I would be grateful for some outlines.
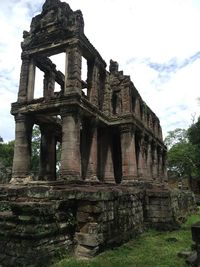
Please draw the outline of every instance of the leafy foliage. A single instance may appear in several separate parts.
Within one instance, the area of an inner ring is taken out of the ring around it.
[[[11,141],[7,143],[3,143],[3,138],[1,143],[0,141],[0,182],[3,183],[1,182],[5,183],[9,181],[11,177],[11,173],[13,157],[14,153],[14,141]]]
[[[199,117],[197,122],[192,125],[188,130],[188,137],[190,142],[193,146],[194,147],[195,163],[197,170],[197,174],[200,178],[200,117]]]
[[[196,178],[200,177],[200,162],[199,158],[200,150],[200,119],[199,121],[188,128],[187,130],[178,128],[173,131],[170,131],[165,139],[165,143],[168,148],[167,161],[168,171],[175,176],[185,178],[183,177],[192,178]]]

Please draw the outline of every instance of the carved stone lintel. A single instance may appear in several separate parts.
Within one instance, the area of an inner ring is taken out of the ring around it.
[[[136,127],[132,124],[121,124],[120,127],[120,133],[132,132],[132,133],[136,131]]]
[[[79,106],[74,105],[70,105],[66,107],[61,109],[61,113],[60,111],[61,117],[63,117],[69,115],[75,115],[77,116],[81,114],[81,110]]]

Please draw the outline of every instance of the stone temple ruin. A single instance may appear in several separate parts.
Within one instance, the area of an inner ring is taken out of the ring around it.
[[[12,178],[9,185],[1,185],[0,196],[0,266],[24,266],[39,266],[47,264],[60,251],[73,251],[77,257],[90,257],[110,246],[121,243],[140,233],[149,225],[166,229],[172,228],[178,225],[180,220],[194,209],[194,198],[190,192],[170,191],[167,186],[166,165],[166,148],[163,143],[162,132],[158,118],[142,99],[129,76],[118,70],[118,63],[111,60],[108,72],[104,60],[84,34],[84,23],[81,11],[73,11],[67,3],[56,0],[46,0],[41,13],[32,19],[29,32],[24,32],[22,46],[22,61],[18,99],[12,106],[11,113],[15,116],[16,130]],[[34,124],[39,125],[41,133],[39,177],[35,182],[30,173],[32,128]],[[40,89],[43,94],[40,98],[34,97],[35,83],[35,75],[37,68],[44,73],[44,79]],[[65,55],[65,70],[63,74],[52,61],[51,56],[61,54]],[[56,175],[56,149],[59,142],[61,146],[60,175]],[[82,61],[87,60],[87,79],[83,81]],[[55,91],[55,85],[60,89]]]

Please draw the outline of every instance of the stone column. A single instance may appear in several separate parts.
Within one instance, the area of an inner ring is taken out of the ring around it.
[[[77,180],[81,178],[81,167],[80,144],[80,113],[78,108],[74,107],[70,107],[66,108],[61,111],[62,125],[62,137],[61,160],[61,178],[65,179],[66,180]]]
[[[144,179],[146,179],[147,171],[146,154],[146,149],[145,145],[144,136],[142,135],[140,140],[140,144],[138,161],[138,176]]]
[[[98,63],[95,59],[95,61],[92,67],[91,67],[88,69],[92,72],[90,74],[89,72],[89,77],[91,80],[88,84],[89,86],[88,91],[89,89],[88,94],[89,100],[92,104],[97,105],[98,105],[98,97],[99,81],[99,70]]]
[[[30,60],[28,56],[24,57],[22,57],[22,61],[20,77],[19,89],[18,96],[18,102],[23,102],[27,100],[27,92],[28,82],[29,68],[29,64]]]
[[[113,183],[115,183],[114,171],[112,155],[112,149],[111,151],[112,144],[111,133],[106,129],[104,129],[103,133],[102,131],[101,142],[101,148],[100,146],[101,152],[101,159],[102,177],[104,182]]]
[[[166,156],[167,150],[163,149],[162,150],[162,155],[161,153],[162,161],[162,182],[168,182],[168,178],[166,164]]]
[[[163,166],[164,178],[164,182],[168,182],[168,177],[166,164],[167,158],[167,150],[164,150],[163,157]]]
[[[157,180],[158,176],[158,158],[157,149],[157,145],[155,145],[153,151],[153,179],[156,180]]]
[[[105,85],[104,98],[103,107],[103,111],[108,117],[111,113],[112,109],[112,90],[110,84],[109,75],[106,75],[105,80]]]
[[[135,105],[135,115],[139,118],[141,118],[141,114],[140,105],[140,101],[137,97],[136,99],[135,102],[136,100]]]
[[[144,137],[143,139],[142,148],[143,164],[143,178],[146,180],[148,180],[149,176],[147,167],[147,163],[148,149],[148,143]]]
[[[121,143],[122,163],[122,182],[124,183],[133,181],[136,177],[137,179],[137,164],[136,160],[135,141],[135,137],[134,128],[131,126],[133,125],[122,125],[120,130],[121,134]]]
[[[86,176],[86,180],[89,181],[98,181],[97,176],[97,126],[95,122],[93,122],[90,129],[91,133],[91,142],[89,154],[89,158],[87,170]]]
[[[15,139],[14,154],[13,163],[12,174],[12,178],[11,182],[23,182],[23,179],[28,177],[30,173],[31,152],[31,137],[32,127],[33,125],[31,121],[24,115],[19,114],[15,116],[16,127],[15,125]]]
[[[153,174],[152,171],[153,171],[152,167],[153,163],[152,156],[152,140],[153,139],[149,138],[147,146],[147,177],[151,180],[153,178]]]
[[[35,80],[35,64],[33,59],[31,59],[29,65],[28,80],[27,96],[27,100],[29,101],[33,100],[34,96],[34,92]]]
[[[46,72],[44,76],[43,87],[43,95],[46,100],[47,100],[52,97],[54,96],[55,82],[55,72],[51,71],[47,73]]]
[[[131,111],[131,105],[130,90],[130,83],[129,85],[130,81],[129,80],[131,79],[127,78],[128,82],[126,82],[126,84],[124,86],[123,90],[121,90],[122,98],[122,112],[125,113],[130,113]]]
[[[113,184],[117,183],[115,181],[114,172],[113,161],[112,156],[111,145],[109,142],[107,151],[106,160],[104,172],[104,181],[108,183],[115,183]]]
[[[163,175],[162,160],[162,151],[160,147],[159,147],[157,151],[157,155],[158,169],[158,180],[161,181],[162,181]]]
[[[42,180],[56,180],[56,138],[54,134],[53,129],[44,126],[40,126],[41,134],[40,153],[40,162],[39,179]]]
[[[71,93],[77,93],[81,95],[82,91],[81,78],[81,68],[82,56],[81,51],[78,45],[77,44],[73,46],[69,46],[66,51],[65,73],[65,82],[64,95],[67,95]]]

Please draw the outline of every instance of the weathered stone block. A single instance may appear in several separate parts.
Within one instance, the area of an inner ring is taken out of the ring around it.
[[[104,239],[103,234],[92,234],[80,233],[76,233],[76,239],[78,243],[78,244],[92,247],[95,247],[101,244],[102,242],[103,244]]]
[[[99,233],[101,228],[100,229],[100,224],[95,222],[92,223],[90,222],[86,223],[85,225],[80,228],[80,232],[82,233],[95,234]]]
[[[96,255],[97,254],[99,250],[99,246],[93,247],[86,246],[80,245],[78,245],[75,250],[75,255],[81,258],[83,257],[84,258],[92,257]]]

